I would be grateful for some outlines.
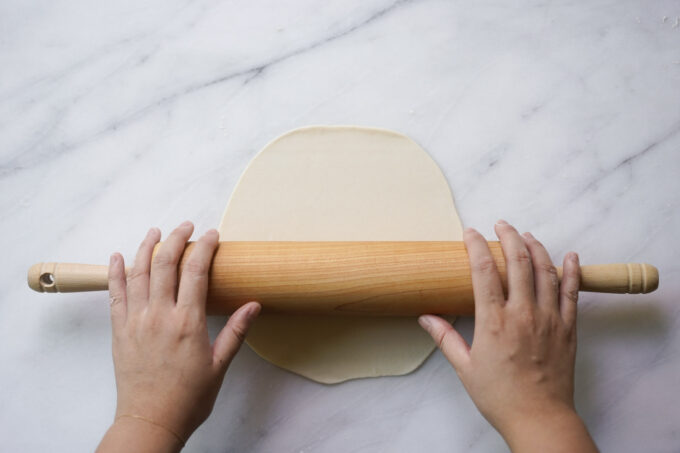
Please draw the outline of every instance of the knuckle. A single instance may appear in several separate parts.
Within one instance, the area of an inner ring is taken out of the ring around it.
[[[578,289],[576,288],[564,288],[562,292],[564,298],[573,303],[577,303],[578,301]]]
[[[555,266],[553,264],[549,263],[542,263],[538,266],[541,271],[554,276],[556,277],[557,275],[557,270]]]
[[[194,324],[199,325],[203,319],[201,310],[193,304],[181,304],[176,307],[176,309],[186,321]]]
[[[127,278],[127,283],[129,283],[147,274],[148,273],[136,267],[133,267],[127,275],[126,280]]]
[[[484,257],[476,260],[471,264],[472,271],[479,273],[489,273],[495,271],[496,267],[493,258],[489,257]]]
[[[511,253],[509,257],[511,261],[522,264],[531,262],[531,256],[527,249],[521,248]]]
[[[544,273],[549,276],[549,281],[552,286],[557,287],[559,284],[557,269],[553,264],[549,263],[541,263],[538,267],[539,271]]]
[[[174,255],[165,253],[158,253],[153,259],[152,265],[159,267],[167,267],[176,266],[178,261],[178,257]]]
[[[190,274],[197,275],[201,276],[207,274],[209,270],[209,266],[205,263],[201,261],[189,259],[184,265],[184,271]]]
[[[110,306],[112,311],[116,311],[120,306],[121,308],[123,301],[124,303],[124,296],[121,294],[110,294],[109,300]]]
[[[504,300],[496,294],[495,290],[487,286],[477,289],[480,295],[480,299],[494,304],[498,304],[503,305]]]
[[[231,325],[229,331],[234,338],[237,343],[240,344],[245,340],[246,334],[245,330],[241,326],[237,325]]]
[[[450,330],[446,330],[440,334],[437,340],[437,346],[447,358],[451,355],[449,350],[451,343],[449,340],[451,332]]]
[[[498,314],[494,314],[492,315],[488,315],[484,317],[484,327],[485,331],[493,336],[499,336],[502,334],[505,325],[504,318]]]
[[[567,265],[563,267],[563,281],[567,281],[580,282],[581,276],[580,267],[576,266],[575,267]]]
[[[443,350],[444,350],[445,347],[447,343],[447,336],[449,335],[449,331],[447,330],[443,330],[439,332],[438,332],[436,340],[437,347],[438,347]]]
[[[150,311],[145,313],[143,320],[139,324],[140,330],[146,331],[153,335],[163,330],[162,325],[161,319],[157,316],[155,316],[153,312]]]
[[[523,309],[518,312],[517,316],[519,322],[522,327],[527,329],[534,330],[537,324],[537,319],[536,314],[533,310],[529,309]]]
[[[198,323],[195,316],[186,310],[179,318],[177,322],[178,330],[181,337],[185,337],[189,336],[195,332],[197,327]]]
[[[475,303],[482,303],[486,305],[497,306],[501,307],[506,305],[506,301],[505,297],[503,293],[498,293],[497,289],[488,285],[478,285],[475,289]]]

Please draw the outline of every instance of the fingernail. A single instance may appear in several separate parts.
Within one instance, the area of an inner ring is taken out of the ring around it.
[[[529,232],[525,232],[524,234],[523,232],[523,236],[524,236],[528,239],[534,239],[533,235]]]
[[[187,220],[188,221],[184,221],[180,226],[181,228],[185,228],[191,226],[191,222]]]
[[[579,259],[578,255],[574,252],[569,252],[568,255],[568,259],[574,263],[578,265]]]
[[[423,328],[429,331],[432,325],[430,320],[428,316],[424,315],[423,315],[418,318],[418,321],[422,328]]]
[[[116,264],[117,263],[118,257],[117,253],[115,253],[110,256],[110,265]]]
[[[501,225],[508,225],[508,222],[504,221],[506,220],[500,219],[496,222],[496,224]]]
[[[465,227],[464,233],[474,233],[477,231],[473,228],[470,227],[466,228]]]

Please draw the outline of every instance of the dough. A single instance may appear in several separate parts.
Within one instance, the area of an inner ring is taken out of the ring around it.
[[[219,229],[222,241],[313,241],[462,240],[462,229],[446,179],[428,154],[408,137],[388,130],[346,126],[314,126],[293,130],[273,140],[254,158],[241,177],[225,210]],[[355,378],[406,374],[417,368],[434,349],[434,344],[413,318],[293,316],[263,313],[248,333],[247,342],[257,354],[276,365],[321,383],[336,383]]]

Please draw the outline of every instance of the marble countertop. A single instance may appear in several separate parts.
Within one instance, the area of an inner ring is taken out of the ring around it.
[[[45,296],[29,291],[24,279],[31,263],[51,260],[102,263],[117,249],[130,259],[147,228],[156,224],[165,232],[186,218],[194,221],[199,232],[215,226],[240,173],[263,144],[289,129],[310,124],[354,124],[389,128],[409,135],[430,152],[448,178],[464,225],[477,227],[490,239],[495,219],[504,218],[542,239],[556,259],[575,249],[584,263],[638,261],[654,263],[660,269],[661,289],[647,296],[582,295],[579,318],[576,405],[603,452],[677,452],[680,444],[680,263],[680,22],[678,1],[392,1],[258,1],[170,0],[99,2],[68,0],[45,2],[13,0],[0,4],[0,194],[3,258],[0,263],[0,435],[3,451],[92,451],[110,422],[116,405],[106,293]],[[270,365],[245,347],[233,362],[211,418],[192,436],[186,452],[505,452],[503,439],[480,416],[448,363],[438,351],[409,376],[354,381],[334,386],[319,385]],[[457,324],[470,340],[473,322],[465,318]],[[225,318],[210,319],[213,335]]]

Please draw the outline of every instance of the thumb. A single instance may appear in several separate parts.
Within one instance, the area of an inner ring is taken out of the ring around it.
[[[470,347],[460,334],[454,329],[450,323],[440,317],[432,315],[421,315],[418,320],[419,324],[430,334],[438,347],[459,374],[469,361],[470,357],[469,355]]]
[[[225,371],[238,351],[245,337],[250,326],[259,313],[261,308],[260,304],[256,302],[250,302],[242,306],[231,315],[227,323],[217,336],[213,346],[213,361],[214,365]]]

